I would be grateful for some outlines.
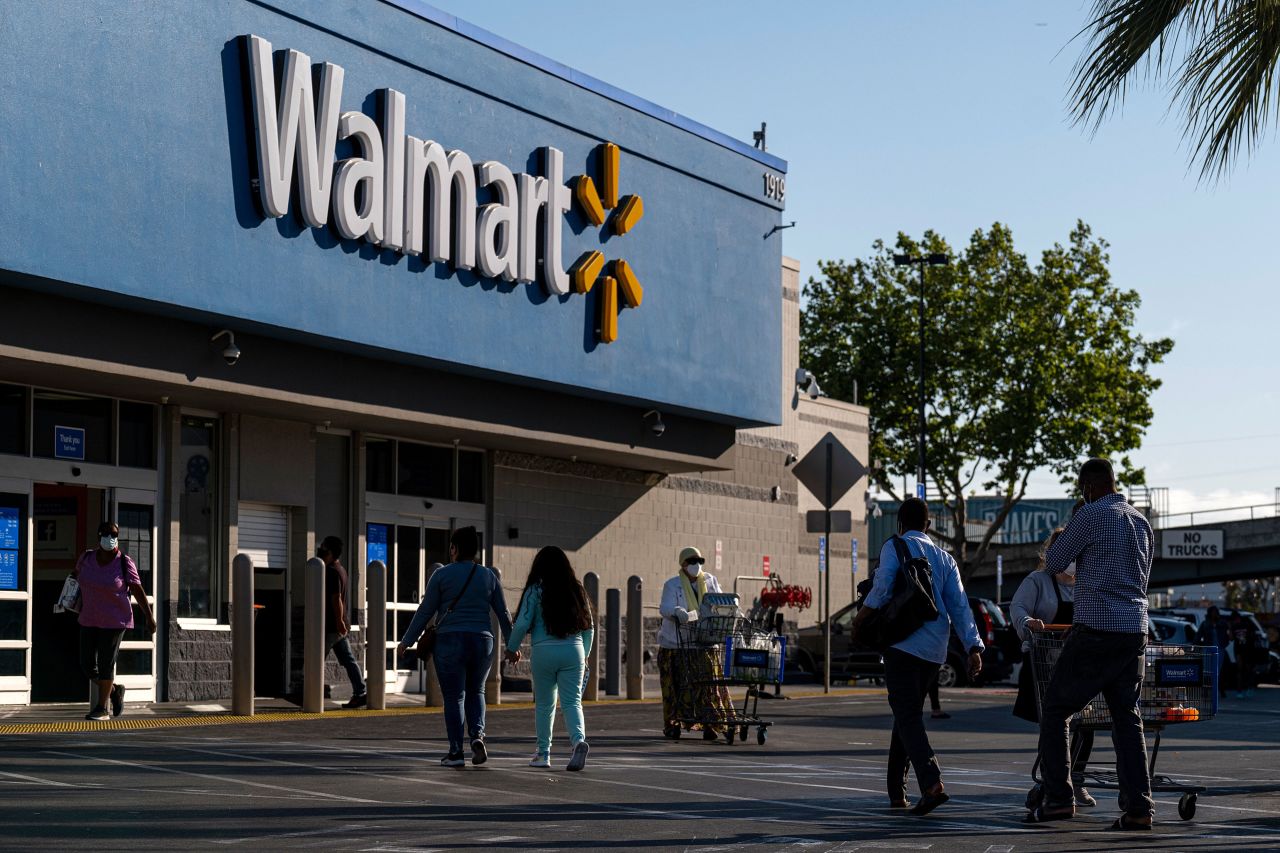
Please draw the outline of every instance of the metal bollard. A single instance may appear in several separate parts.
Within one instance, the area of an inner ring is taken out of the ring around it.
[[[501,704],[501,688],[502,678],[501,674],[502,654],[504,646],[504,641],[496,615],[490,609],[491,633],[494,638],[489,677],[486,682],[486,703],[493,705]],[[502,582],[501,570],[495,568],[491,568],[496,577],[500,589]]]
[[[617,588],[611,588],[606,591],[606,633],[607,637],[605,675],[605,691],[608,696],[620,696],[621,653],[621,628],[620,624],[621,594]]]
[[[597,701],[599,694],[599,668],[600,650],[604,637],[603,624],[600,618],[599,595],[599,576],[593,572],[587,572],[582,579],[590,606],[595,629],[594,640],[586,665],[588,677],[583,699],[589,701]]]
[[[327,651],[324,646],[325,634],[325,565],[321,559],[313,557],[307,561],[304,573],[304,615],[303,710],[310,713],[322,713],[324,709],[324,668]]]
[[[248,555],[240,554],[233,559],[232,611],[231,620],[232,660],[232,710],[235,715],[252,716],[255,710],[254,692],[255,664],[254,567],[252,559]]]
[[[368,706],[372,710],[384,710],[386,706],[386,618],[387,572],[385,564],[379,559],[368,563],[366,578],[366,604],[367,610],[365,654]]]
[[[628,700],[640,700],[644,698],[644,678],[643,671],[644,649],[644,632],[642,586],[642,578],[632,575],[627,582],[627,638],[626,645],[627,653],[626,672]]]

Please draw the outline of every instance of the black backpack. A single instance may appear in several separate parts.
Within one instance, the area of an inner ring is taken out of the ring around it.
[[[931,567],[926,557],[912,557],[904,539],[895,535],[892,539],[898,557],[899,565],[891,598],[883,607],[871,610],[859,625],[857,640],[870,648],[882,650],[902,641],[918,630],[926,623],[938,618],[939,613],[934,597]]]

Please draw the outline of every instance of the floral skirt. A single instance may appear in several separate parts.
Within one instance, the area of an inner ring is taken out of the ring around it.
[[[718,649],[659,649],[658,662],[663,703],[664,727],[683,725],[686,730],[709,727],[722,732],[726,727],[715,723],[722,723],[734,717],[732,701],[725,686],[707,683],[724,677]]]

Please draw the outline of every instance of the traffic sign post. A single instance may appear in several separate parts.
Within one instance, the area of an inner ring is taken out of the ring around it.
[[[831,677],[831,642],[830,573],[827,569],[827,545],[831,540],[833,521],[832,507],[842,497],[867,473],[867,468],[830,432],[791,469],[794,475],[822,504],[824,510],[819,565],[821,587],[820,598],[825,650],[824,665],[824,692],[829,694]]]
[[[1003,565],[1003,555],[997,555],[996,562],[996,575],[997,597],[996,601],[997,605],[1002,604]]]

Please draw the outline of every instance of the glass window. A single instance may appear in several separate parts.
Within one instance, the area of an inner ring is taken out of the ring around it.
[[[387,439],[371,438],[366,440],[366,491],[393,494],[395,493],[394,463],[394,441]]]
[[[218,472],[217,439],[218,421],[209,418],[183,417],[181,425],[181,435],[178,465],[183,481],[179,510],[180,531],[179,554],[179,591],[177,612],[180,617],[216,618],[220,580],[216,573]]]
[[[397,555],[395,577],[395,582],[393,587],[394,601],[401,603],[418,604],[421,599],[419,580],[421,568],[421,545],[419,528],[412,526],[398,526],[396,532],[396,545]],[[413,614],[409,613],[407,618],[411,618]],[[408,622],[403,626],[407,628]]]
[[[26,615],[27,605],[25,600],[0,600],[0,640],[14,640],[21,641],[26,639]]]
[[[99,464],[113,464],[113,424],[112,401],[108,398],[91,397],[54,391],[35,390],[33,394],[33,450],[35,457],[64,458]]]
[[[152,577],[154,563],[152,535],[153,525],[153,507],[146,505],[122,503],[119,507],[117,521],[120,531],[119,547],[133,559],[137,567],[143,588],[149,595],[153,594]]]
[[[152,675],[152,651],[148,649],[121,649],[118,654],[117,663],[117,674],[122,675]]]
[[[457,500],[464,502],[483,503],[485,499],[485,454],[481,451],[469,451],[463,450],[458,453],[458,493]]]
[[[156,464],[157,407],[150,404],[121,401],[119,405],[119,464],[123,466],[154,469]]]
[[[403,442],[399,443],[398,476],[398,494],[447,500],[453,499],[453,448]]]
[[[26,676],[25,660],[26,649],[0,649],[0,676]]]
[[[18,454],[27,455],[27,432],[26,389],[20,386],[0,385],[0,453]]]

